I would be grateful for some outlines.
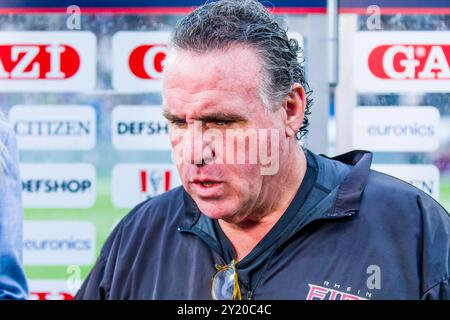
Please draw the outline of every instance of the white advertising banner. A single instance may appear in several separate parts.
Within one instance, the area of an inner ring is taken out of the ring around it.
[[[169,36],[171,32],[147,32],[122,31],[115,33],[112,39],[113,69],[113,73],[112,78],[113,86],[117,91],[126,93],[160,91],[162,88],[161,80],[164,62],[167,54]]]
[[[95,111],[91,106],[77,105],[18,105],[11,108],[9,115],[9,119],[17,138],[19,149],[24,150],[90,150],[94,148],[96,144],[96,115]]]
[[[436,150],[439,144],[439,125],[440,115],[438,110],[433,107],[357,107],[353,113],[353,144],[355,148],[364,149],[371,151],[400,152],[427,152]]]
[[[118,164],[113,168],[112,177],[112,200],[114,205],[119,208],[130,208],[147,199],[156,196],[182,184],[175,166],[172,164],[146,164]]]
[[[62,164],[48,163],[23,163],[20,165],[22,185],[22,195],[23,203],[25,208],[90,208],[95,204],[96,196],[96,170],[93,165],[85,163],[66,163]]]
[[[96,38],[93,32],[85,31],[10,31],[2,32],[0,34],[0,91],[25,92],[78,92],[94,89],[96,82]]]
[[[76,294],[79,288],[79,286],[72,284],[74,283],[70,280],[44,279],[38,279],[34,280],[28,280],[29,294],[29,300],[72,300]]]
[[[449,92],[450,88],[450,32],[446,31],[404,31],[398,32],[384,31],[356,32],[353,44],[353,83],[356,90],[362,92]]]
[[[96,254],[96,236],[94,223],[82,221],[56,221],[25,221],[24,226],[23,255],[24,265],[40,265],[44,266],[59,265],[89,265],[95,262]]]
[[[162,116],[162,106],[119,106],[113,109],[112,116],[112,143],[115,148],[121,150],[156,150],[171,151],[171,146],[169,136],[169,129],[167,120]]]

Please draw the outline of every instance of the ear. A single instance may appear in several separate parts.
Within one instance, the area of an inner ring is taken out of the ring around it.
[[[286,136],[289,137],[295,136],[296,133],[302,125],[306,108],[306,95],[303,87],[298,83],[294,83],[289,93],[282,104],[286,114],[285,123]]]

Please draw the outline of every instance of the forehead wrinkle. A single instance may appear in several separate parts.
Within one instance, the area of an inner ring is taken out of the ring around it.
[[[236,44],[225,50],[215,50],[199,53],[181,49],[177,51],[176,57],[169,66],[165,69],[164,78],[166,84],[177,87],[183,85],[185,89],[196,91],[200,91],[207,86],[211,89],[225,89],[231,85],[235,84],[237,88],[252,89],[258,89],[264,73],[263,67],[260,56],[254,49],[245,45]],[[183,78],[188,78],[190,81],[183,81]]]
[[[221,82],[214,85],[214,87],[208,88],[203,88],[200,90],[189,89],[177,87],[170,88],[166,87],[165,93],[163,97],[165,102],[169,102],[166,100],[175,100],[176,105],[182,104],[197,105],[201,108],[206,108],[211,105],[219,105],[223,107],[228,105],[232,106],[234,101],[235,104],[245,103],[249,104],[243,100],[250,98],[256,103],[260,101],[259,91],[251,85],[236,85],[231,87]],[[243,83],[239,81],[236,83]]]
[[[209,113],[212,108],[214,113],[215,112],[225,111],[248,116],[256,112],[263,112],[264,110],[259,98],[252,98],[253,103],[249,103],[245,98],[239,95],[236,95],[236,92],[232,90],[227,90],[232,94],[224,96],[222,90],[221,99],[217,99],[208,95],[205,100],[199,99],[194,99],[193,96],[201,94],[201,92],[194,95],[183,96],[177,94],[168,96],[164,99],[163,104],[164,109],[169,111],[174,114],[180,116],[186,116],[190,118],[197,118]],[[235,108],[241,104],[243,108]],[[217,90],[208,90],[211,91],[219,91]],[[183,90],[181,89],[173,89],[176,90]]]
[[[237,90],[231,88],[223,87],[219,87],[212,89],[205,89],[198,91],[189,90],[180,88],[166,89],[166,94],[169,93],[169,97],[167,97],[167,94],[165,98],[173,99],[174,97],[187,103],[195,102],[197,100],[205,98],[205,99],[217,101],[219,98],[223,97],[223,92],[228,94],[224,100],[229,100],[230,96],[231,97],[235,98],[239,96],[235,94],[242,91],[246,95],[251,95],[255,93],[245,87],[242,87]],[[207,95],[211,93],[213,95]]]
[[[173,98],[176,102],[169,105],[172,107],[164,107],[164,110],[174,115],[179,116],[186,116],[189,118],[195,118],[193,119],[201,118],[207,116],[211,114],[217,114],[221,113],[228,114],[238,114],[244,110],[239,109],[237,110],[230,105],[230,109],[227,104],[219,104],[212,102],[205,101],[199,103],[191,102],[178,104],[177,100],[182,100],[177,98]]]
[[[207,100],[203,101],[187,101],[177,96],[167,99],[170,100],[169,105],[164,106],[164,110],[165,110],[176,116],[185,116],[188,118],[198,119],[205,115],[205,111],[218,106],[217,104]],[[224,110],[223,105],[222,106],[219,110]]]
[[[262,102],[259,89],[262,76],[263,68],[257,53],[247,48],[235,47],[226,51],[212,52],[197,54],[186,51],[181,51],[165,72],[163,83],[163,103],[174,112],[185,114],[197,114],[211,108],[223,109],[229,106],[231,110],[237,106],[240,112],[244,110],[251,113],[257,111],[256,105]]]

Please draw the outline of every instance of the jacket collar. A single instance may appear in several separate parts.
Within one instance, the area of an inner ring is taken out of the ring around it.
[[[330,191],[330,195],[334,198],[334,206],[332,210],[327,212],[325,217],[331,218],[346,217],[358,213],[362,194],[367,183],[373,156],[371,152],[362,150],[355,150],[350,152],[336,156],[331,158],[321,154],[320,156],[313,155],[316,161],[319,162],[319,172],[322,179],[332,179],[342,173],[346,173],[345,178],[339,183],[337,187]],[[185,207],[185,215],[180,229],[190,229],[196,224],[200,217],[201,212],[192,197],[182,187]],[[347,164],[351,169],[345,170]],[[330,165],[330,162],[335,162],[334,165]]]
[[[201,213],[201,212],[197,205],[190,195],[188,194],[184,188],[182,188],[183,192],[184,208],[184,213],[185,213],[182,225],[179,227],[182,229],[190,229],[196,224],[200,217]]]
[[[355,150],[332,158],[325,157],[331,160],[338,161],[345,164],[352,165],[353,167],[338,187],[336,199],[333,212],[327,215],[337,217],[353,215],[359,211],[362,194],[367,183],[373,156],[371,152],[362,150]]]

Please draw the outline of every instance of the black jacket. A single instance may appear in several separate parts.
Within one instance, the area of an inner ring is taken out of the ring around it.
[[[241,287],[244,298],[259,299],[450,299],[450,216],[440,205],[424,192],[396,178],[371,170],[372,153],[355,151],[331,159],[308,152],[308,163],[314,162],[317,173],[313,188],[303,203],[291,203],[289,211],[295,209],[297,213],[281,236],[274,241],[270,249],[254,254],[266,257],[249,263],[237,264],[238,274],[246,275]],[[211,234],[211,220],[201,213],[195,203],[181,186],[166,193],[139,204],[116,227],[106,242],[96,264],[76,296],[77,299],[211,299],[211,279],[215,271],[215,264],[229,263],[223,256],[218,239]]]

